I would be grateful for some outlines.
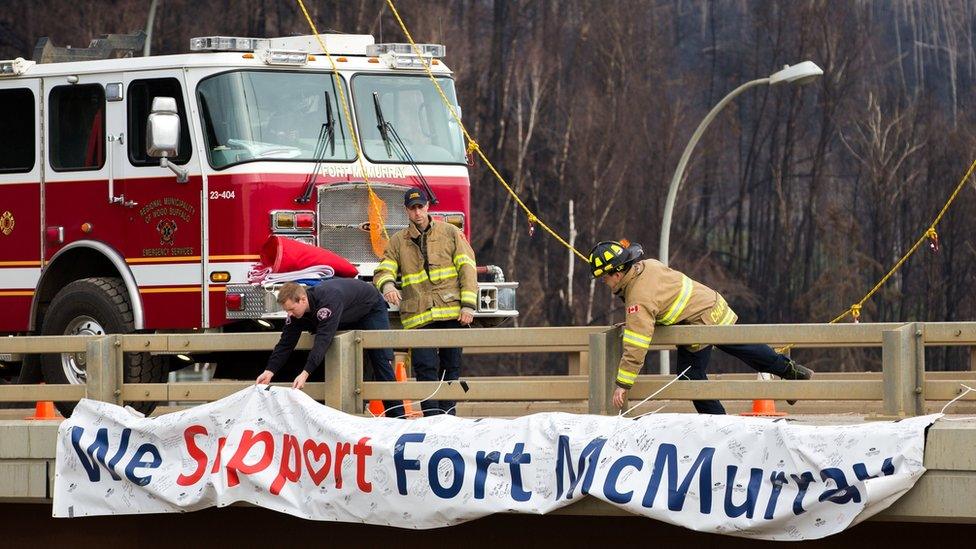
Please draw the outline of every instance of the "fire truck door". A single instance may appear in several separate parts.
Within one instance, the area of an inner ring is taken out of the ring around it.
[[[129,262],[139,266],[133,268],[145,306],[147,328],[184,328],[199,327],[202,315],[204,286],[201,265],[201,180],[198,160],[191,139],[188,95],[182,72],[177,69],[128,73],[124,75],[126,113],[125,128],[126,140],[119,156],[123,159],[124,190],[126,202],[133,202],[134,206],[125,208],[127,215],[126,243],[134,259]],[[180,140],[177,155],[169,161],[190,172],[187,183],[179,183],[173,171],[160,166],[160,160],[147,156],[147,120],[152,108],[153,98],[170,97],[175,99],[181,127]]]
[[[0,332],[15,332],[28,330],[31,301],[40,276],[42,251],[40,180],[41,166],[40,152],[39,83],[38,79],[0,79],[0,118],[3,122],[3,130],[0,136],[0,312]]]
[[[121,93],[121,74],[78,75],[44,78],[44,123],[46,159],[44,190],[45,257],[49,260],[63,247],[79,241],[92,241],[107,245],[127,258],[132,253],[125,248],[125,220],[132,207],[127,205],[119,181],[122,149],[118,142],[124,139],[124,104],[117,96]]]

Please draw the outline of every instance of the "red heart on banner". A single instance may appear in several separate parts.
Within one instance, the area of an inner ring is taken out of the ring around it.
[[[303,451],[305,464],[310,476],[317,486],[321,484],[328,475],[331,465],[331,453],[328,445],[324,443],[317,443],[309,438],[303,444]],[[320,468],[316,469],[316,465],[321,461],[325,462]]]

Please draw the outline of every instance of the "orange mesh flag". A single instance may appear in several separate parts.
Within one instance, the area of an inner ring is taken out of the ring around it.
[[[388,241],[388,237],[385,226],[385,221],[387,217],[387,206],[370,187],[368,193],[369,200],[368,215],[370,239],[371,245],[375,255],[379,258],[383,258]]]

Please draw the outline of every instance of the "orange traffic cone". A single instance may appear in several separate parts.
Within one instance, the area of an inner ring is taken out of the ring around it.
[[[775,408],[775,404],[773,400],[763,399],[761,400],[754,400],[753,403],[752,411],[739,414],[745,416],[759,416],[774,417],[785,416],[788,414],[781,412],[777,412]],[[758,377],[759,380],[764,381],[771,379],[771,375],[760,373]]]
[[[370,412],[374,417],[383,415],[385,411],[385,408],[382,401],[378,400],[370,400],[368,408]]]
[[[412,406],[412,401],[408,400],[404,400],[404,413],[406,418],[416,418],[424,416],[420,410],[415,411]],[[405,362],[396,362],[395,376],[398,382],[403,382],[407,379],[405,366]]]
[[[369,411],[374,417],[383,415],[385,411],[384,403],[379,400],[371,400],[368,407]],[[410,418],[421,417],[422,413],[413,410],[411,401],[405,400],[402,412],[404,417]],[[402,382],[406,381],[406,372],[404,362],[396,362],[395,377],[397,382]]]
[[[785,416],[788,414],[781,412],[777,412],[775,408],[775,404],[773,400],[754,400],[752,411],[742,413],[743,416],[769,416],[774,417],[781,416]]]
[[[54,404],[52,401],[40,401],[36,402],[34,415],[26,417],[27,420],[43,420],[58,419]]]
[[[60,419],[57,413],[53,401],[37,401],[35,405],[35,410],[34,415],[26,417],[27,420],[43,420]],[[43,385],[44,381],[39,384]]]

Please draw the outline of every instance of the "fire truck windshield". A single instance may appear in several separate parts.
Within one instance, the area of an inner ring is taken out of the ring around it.
[[[394,162],[401,163],[409,161],[398,147],[389,147],[378,128],[377,111],[382,112],[386,122],[395,128],[409,154],[417,164],[444,163],[465,163],[465,148],[460,130],[431,81],[424,75],[393,75],[359,74],[352,78],[352,91],[365,154],[371,162],[384,163]],[[442,77],[437,80],[451,103],[457,105],[453,80]],[[379,110],[374,101],[379,101]]]
[[[333,74],[327,73],[268,71],[234,71],[219,74],[201,81],[197,91],[210,162],[217,169],[248,161],[352,161],[355,157],[355,149],[348,137],[348,129],[335,87]]]

